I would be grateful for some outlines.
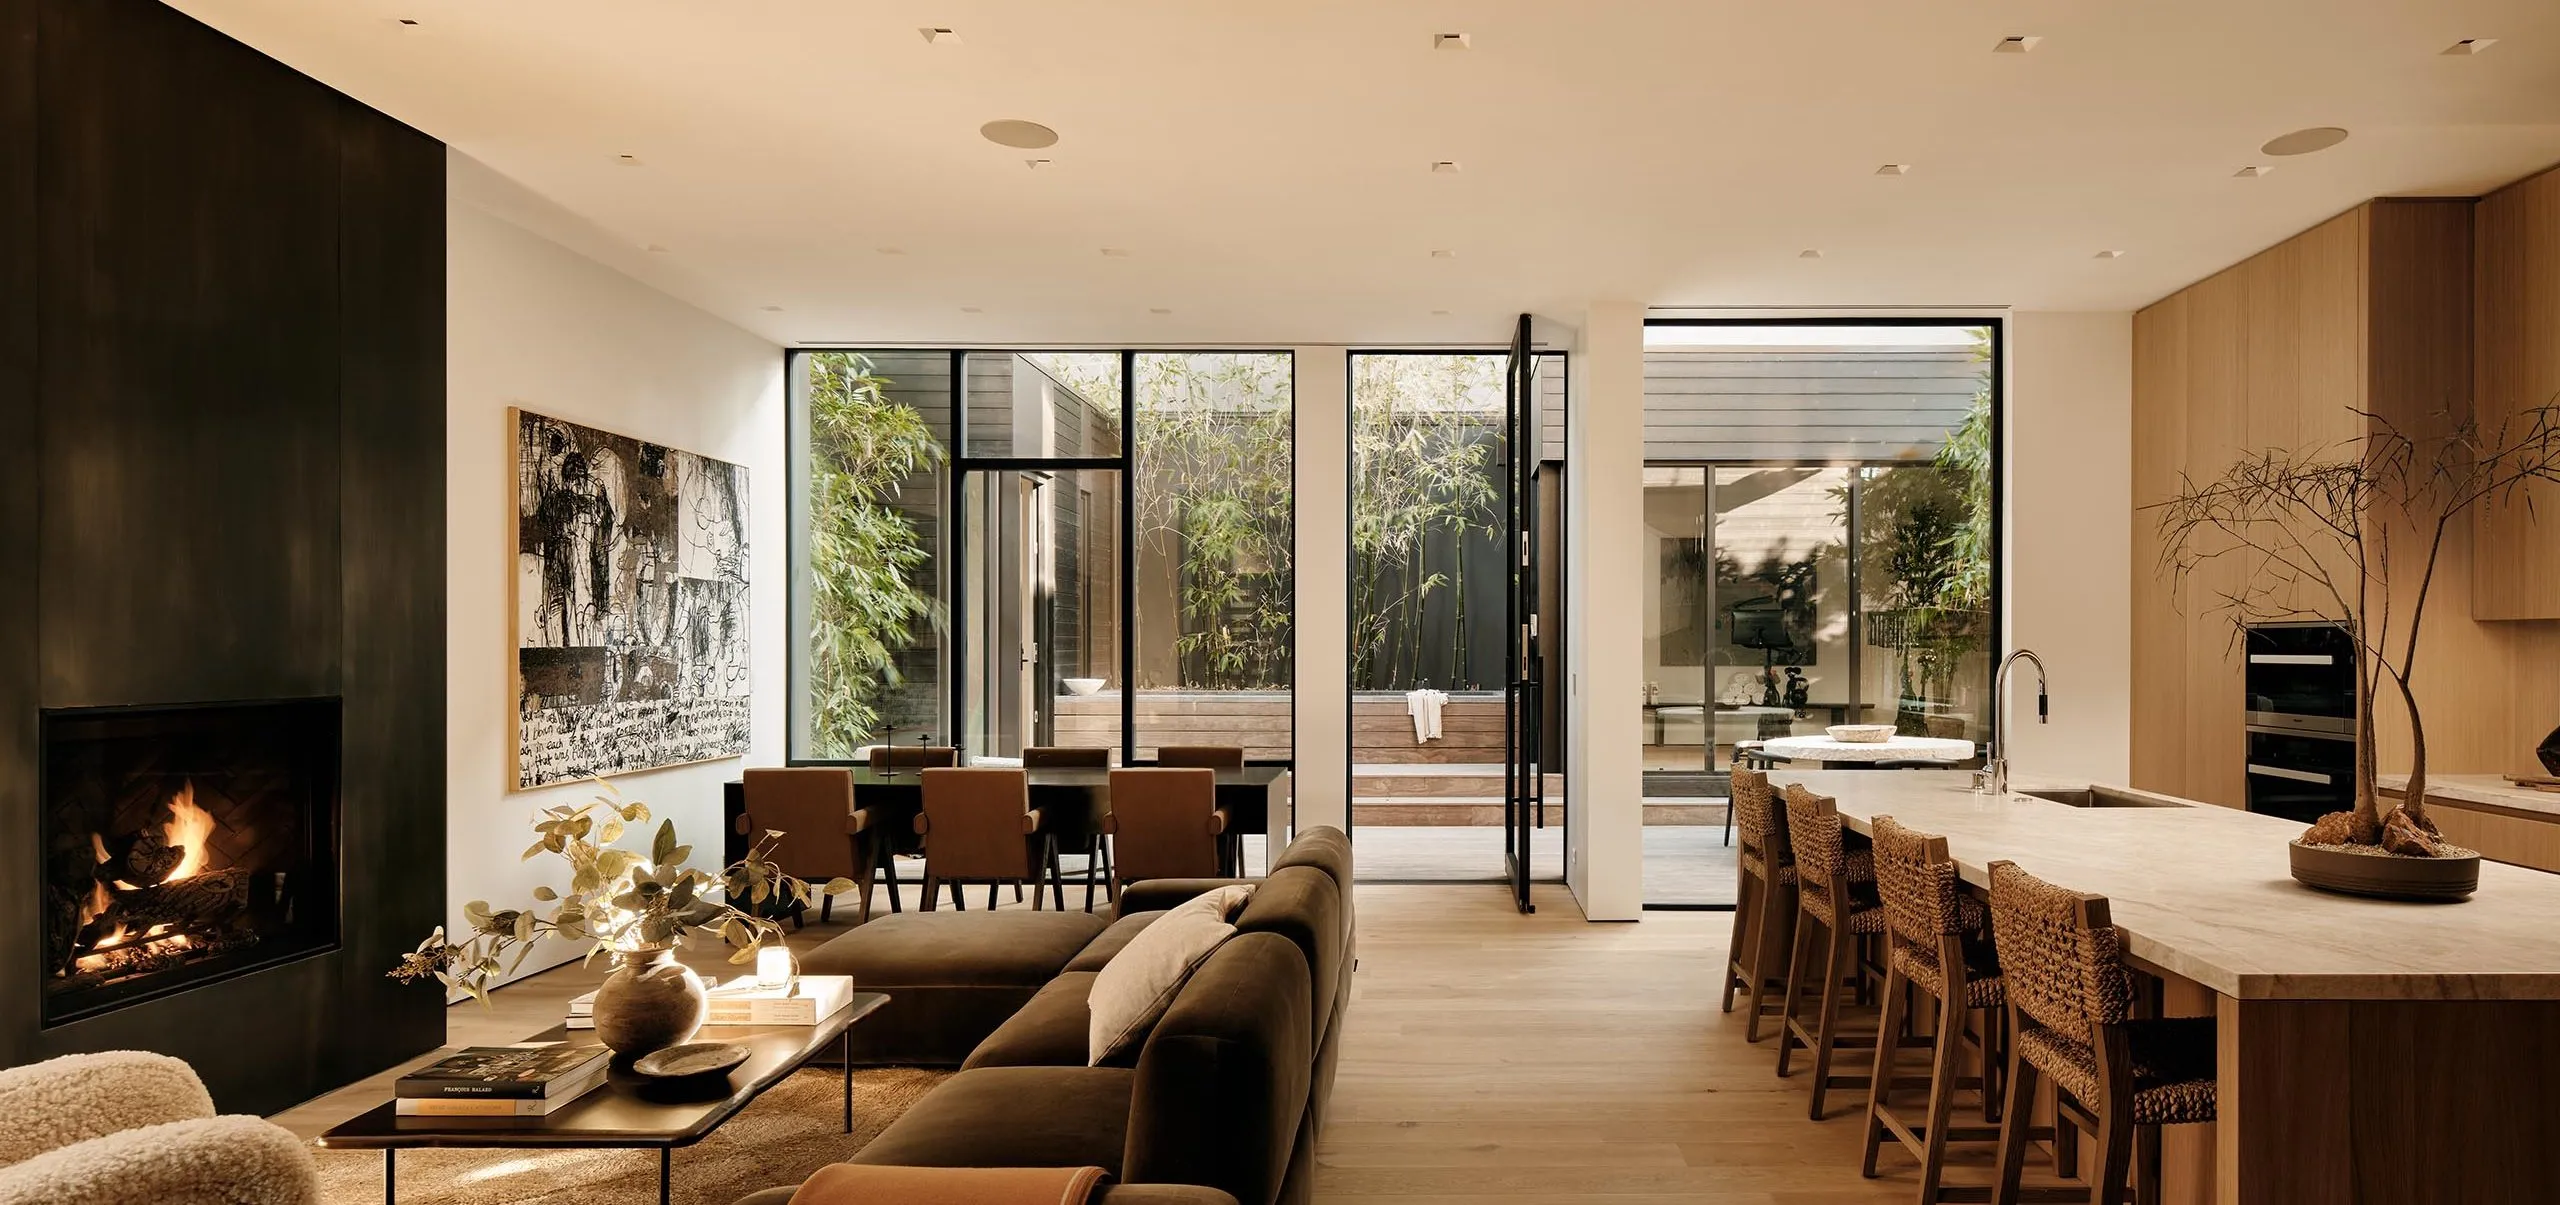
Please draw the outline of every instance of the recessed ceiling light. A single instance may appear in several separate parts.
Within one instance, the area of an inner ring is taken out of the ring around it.
[[[1149,312],[1154,315],[1169,315],[1173,312],[1170,308],[1164,307],[1151,307]]]
[[[421,26],[421,22],[415,18],[400,17],[393,19],[394,23],[401,27],[414,29]]]
[[[1464,32],[1445,32],[1434,36],[1433,49],[1441,51],[1463,51],[1471,48],[1471,35]]]
[[[903,256],[907,252],[902,248],[891,246],[882,246],[875,248],[875,253],[886,256]]]
[[[1431,171],[1438,174],[1458,174],[1462,166],[1456,161],[1435,161],[1431,167]]]
[[[2479,54],[2497,43],[2498,39],[2492,38],[2474,38],[2458,41],[2440,53],[2446,55],[2465,56]]]
[[[766,305],[761,307],[764,312],[773,313],[783,312],[784,307],[777,305]]]
[[[972,305],[959,306],[961,312],[969,314],[980,314],[984,312],[983,307]]]
[[[922,38],[930,44],[957,44],[961,42],[961,36],[952,27],[920,27],[918,31]]]
[[[636,154],[625,153],[617,155],[617,163],[622,166],[631,167],[641,166],[641,161]]]
[[[2043,40],[2042,36],[2014,35],[2002,39],[1994,48],[1994,53],[2025,54],[2033,51]]]
[[[1023,161],[1027,169],[1037,171],[1051,165],[1053,161],[1046,158],[1028,158]]]
[[[1880,176],[1897,177],[1907,175],[1911,169],[1911,165],[1898,163],[1887,163],[1877,168],[1874,174]]]
[[[1100,250],[1100,254],[1105,257],[1118,258],[1130,257],[1133,253],[1129,249],[1106,247]]]
[[[1430,312],[1432,316],[1439,317],[1446,317],[1451,315],[1451,311],[1446,309],[1435,309]]]
[[[985,123],[981,128],[981,135],[995,144],[1020,149],[1042,149],[1056,144],[1059,140],[1056,132],[1049,127],[1030,121],[1014,119],[1002,119]]]
[[[2094,259],[2110,260],[2122,258],[2125,254],[2122,250],[2114,249],[2103,249],[2095,253]]]
[[[1817,260],[1823,258],[1824,254],[1821,250],[1808,248],[1799,252],[1799,258]]]
[[[2276,170],[2275,165],[2250,165],[2238,169],[2234,174],[2235,178],[2251,179],[2263,177]]]
[[[2262,153],[2279,157],[2303,155],[2327,149],[2345,141],[2350,134],[2346,129],[2338,127],[2313,127],[2285,134],[2271,140],[2262,146]]]
[[[1435,249],[1430,252],[1430,257],[1437,259],[1453,259],[1457,256],[1453,249]]]

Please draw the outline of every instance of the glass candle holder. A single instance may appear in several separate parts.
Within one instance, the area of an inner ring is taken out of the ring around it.
[[[759,947],[756,960],[756,982],[760,988],[779,988],[788,985],[793,975],[794,959],[787,947],[778,945]]]

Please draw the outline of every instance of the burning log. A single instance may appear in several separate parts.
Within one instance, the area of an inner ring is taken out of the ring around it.
[[[109,890],[104,908],[81,927],[70,951],[70,962],[123,945],[139,945],[146,939],[163,935],[209,937],[246,915],[250,883],[249,871],[239,868],[224,868],[146,887]]]

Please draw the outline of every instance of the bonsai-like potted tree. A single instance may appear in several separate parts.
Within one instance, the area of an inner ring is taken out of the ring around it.
[[[2474,422],[2447,419],[2413,436],[2382,416],[2357,411],[2369,429],[2361,441],[2308,451],[2269,450],[2243,457],[2206,485],[2183,479],[2179,493],[2154,507],[2163,539],[2161,565],[2182,587],[2210,564],[2238,559],[2239,584],[2215,591],[2217,608],[2239,625],[2296,620],[2334,621],[2345,628],[2357,652],[2355,803],[2352,810],[2324,816],[2292,844],[2293,875],[2310,885],[2365,894],[2460,898],[2476,887],[2478,854],[2446,843],[2426,812],[2427,744],[2420,701],[2413,686],[2431,588],[2449,537],[2479,504],[2532,503],[2525,489],[2531,482],[2560,482],[2560,403],[2524,410],[2485,435]],[[2388,690],[2406,710],[2411,746],[2410,772],[2402,803],[2384,812],[2377,785],[2375,710]],[[2415,860],[2418,865],[2374,863],[2372,857]]]
[[[617,967],[598,990],[593,1013],[599,1040],[623,1056],[636,1056],[686,1040],[704,1022],[708,998],[698,977],[672,956],[691,936],[713,935],[735,949],[731,963],[750,963],[761,946],[783,942],[780,926],[766,916],[769,904],[806,905],[813,886],[783,872],[770,858],[781,832],[763,831],[743,858],[714,875],[687,866],[692,847],[680,844],[671,820],[662,821],[647,852],[615,847],[629,825],[647,823],[647,804],[624,801],[602,782],[607,794],[585,803],[546,808],[533,821],[536,838],[521,860],[555,854],[571,869],[568,888],[534,887],[533,906],[495,910],[485,901],[470,901],[464,909],[472,934],[455,943],[440,926],[389,974],[404,982],[433,978],[450,992],[466,993],[486,1004],[489,989],[515,970],[543,937],[592,942],[586,962],[613,961]],[[853,881],[838,877],[821,888],[827,895],[855,889]]]

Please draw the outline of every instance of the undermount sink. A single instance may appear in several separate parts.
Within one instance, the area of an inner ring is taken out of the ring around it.
[[[2184,806],[2176,802],[2107,786],[2093,786],[2082,788],[2023,789],[2016,793],[2077,808],[2147,808]]]

